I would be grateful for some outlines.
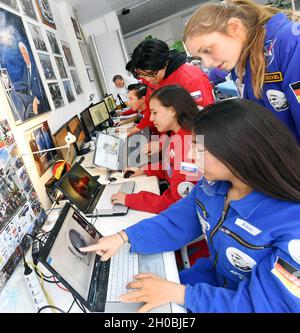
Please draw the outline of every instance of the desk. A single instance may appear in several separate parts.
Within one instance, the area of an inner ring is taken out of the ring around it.
[[[98,217],[95,223],[95,227],[105,236],[113,234],[118,231],[134,224],[143,219],[152,217],[154,214],[129,209],[128,213],[124,216],[114,217]],[[31,296],[30,296],[25,283],[23,273],[23,267],[21,264],[14,274],[8,282],[3,292],[17,291],[17,297],[15,307],[15,312],[25,312],[29,313],[36,312]],[[60,307],[63,311],[67,311],[73,302],[73,298],[71,294],[59,288],[56,284],[52,284],[45,282],[44,284],[46,292],[50,297],[54,306]],[[165,270],[166,278],[171,281],[179,282],[179,278],[174,253],[172,252],[163,252],[163,258],[165,265]],[[141,190],[147,190],[155,193],[159,193],[158,181],[156,177],[139,176],[135,178],[136,183],[134,192],[138,192]],[[50,215],[48,220],[43,228],[47,231],[51,229],[60,211],[54,210]],[[99,180],[105,180],[106,171],[101,168],[90,169],[95,174],[101,175],[100,176]],[[172,312],[185,312],[181,306],[172,303]],[[40,263],[38,267],[45,275],[49,275],[49,273]],[[70,312],[82,312],[75,303]],[[129,181],[128,179],[124,179],[120,172],[117,181]],[[89,156],[86,157],[85,163],[89,163]],[[65,203],[61,203],[62,208]]]

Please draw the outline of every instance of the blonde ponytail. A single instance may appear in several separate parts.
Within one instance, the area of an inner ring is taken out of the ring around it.
[[[249,59],[252,76],[252,82],[255,98],[261,98],[262,94],[262,89],[266,68],[264,53],[265,27],[266,22],[273,16],[280,12],[285,12],[289,18],[295,18],[291,11],[284,11],[271,7],[259,5],[250,0],[231,0],[225,2],[203,5],[194,13],[187,23],[185,28],[183,41],[185,41],[190,37],[200,34],[206,34],[214,32],[219,32],[226,33],[228,22],[231,18],[239,18],[247,30],[247,40],[239,59],[237,66],[237,75],[241,81],[244,72],[247,59]]]

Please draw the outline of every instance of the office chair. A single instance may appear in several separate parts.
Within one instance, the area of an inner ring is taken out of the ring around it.
[[[191,267],[189,258],[188,253],[188,246],[203,240],[204,238],[205,240],[205,236],[203,234],[191,242],[180,249],[180,252],[184,268],[186,269]]]

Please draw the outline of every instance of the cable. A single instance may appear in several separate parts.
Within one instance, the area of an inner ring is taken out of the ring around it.
[[[75,297],[71,305],[66,313],[69,313],[75,303]]]
[[[58,281],[55,277],[54,275],[53,278],[53,279],[57,286],[58,287],[61,289],[66,292],[71,292],[69,290],[59,285],[60,281]]]
[[[75,302],[80,309],[85,313],[86,313],[86,310],[84,306],[81,302],[82,301],[80,301],[74,297]]]
[[[46,305],[48,306],[44,306],[40,308],[37,312],[37,313],[41,313],[42,311],[43,310],[49,308],[57,310],[62,313],[67,313],[58,307],[53,305]]]

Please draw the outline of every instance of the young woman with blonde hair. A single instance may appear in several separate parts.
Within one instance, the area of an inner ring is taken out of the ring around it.
[[[202,6],[195,12],[187,23],[184,33],[184,42],[189,53],[193,56],[201,58],[205,66],[218,68],[232,73],[240,89],[241,97],[255,101],[263,105],[273,112],[289,129],[300,143],[300,68],[299,64],[300,44],[300,24],[296,22],[299,18],[287,11],[281,11],[275,8],[259,5],[250,0],[231,0]]]

